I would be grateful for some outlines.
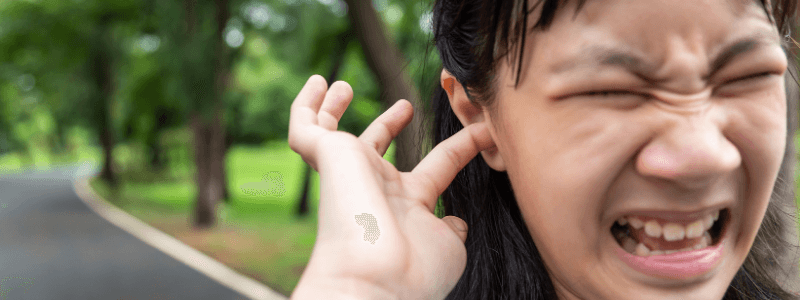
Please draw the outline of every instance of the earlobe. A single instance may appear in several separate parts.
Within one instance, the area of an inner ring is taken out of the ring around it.
[[[451,107],[459,120],[464,127],[468,126],[475,123],[488,122],[492,138],[496,143],[497,139],[487,110],[483,107],[470,101],[466,94],[464,87],[450,73],[443,69],[441,76],[441,86],[447,93]],[[505,164],[498,148],[495,147],[482,151],[481,154],[489,166],[500,173],[506,170]]]
[[[501,172],[506,172],[506,167],[504,161],[497,147],[495,147],[482,151],[481,154],[484,159],[489,167],[490,167],[496,171]]]
[[[487,165],[493,169],[498,172],[506,172],[506,165],[504,159],[501,154],[497,145],[498,140],[493,126],[491,126],[493,123],[488,111],[484,111],[485,116],[485,120],[489,121],[489,131],[492,138],[495,142],[495,146],[491,148],[485,150],[480,153]]]

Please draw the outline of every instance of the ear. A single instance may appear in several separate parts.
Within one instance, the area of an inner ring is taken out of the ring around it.
[[[441,86],[447,93],[451,107],[459,120],[465,127],[474,123],[487,122],[490,134],[496,145],[498,145],[496,135],[488,109],[477,104],[472,103],[467,97],[463,86],[447,70],[443,69],[441,75]],[[481,154],[489,166],[493,169],[499,172],[507,171],[504,160],[500,154],[499,147],[495,147],[482,151]]]

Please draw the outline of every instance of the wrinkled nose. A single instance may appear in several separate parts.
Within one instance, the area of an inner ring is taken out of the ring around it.
[[[739,151],[722,133],[721,126],[701,114],[682,115],[678,121],[673,123],[658,134],[642,149],[637,158],[636,169],[643,176],[660,178],[671,182],[685,189],[696,189],[709,185],[725,174],[737,169],[742,161]]]

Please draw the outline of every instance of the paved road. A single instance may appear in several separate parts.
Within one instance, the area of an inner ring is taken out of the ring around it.
[[[248,299],[142,242],[96,215],[74,193],[72,181],[77,172],[86,172],[75,166],[42,171],[29,171],[12,175],[0,175],[0,299],[191,299]]]

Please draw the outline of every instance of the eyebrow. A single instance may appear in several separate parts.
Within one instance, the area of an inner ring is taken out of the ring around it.
[[[656,70],[656,65],[649,63],[639,55],[631,51],[619,47],[594,45],[585,47],[578,53],[582,53],[583,58],[567,60],[567,62],[560,64],[553,68],[554,74],[559,74],[576,68],[580,66],[617,66],[622,67],[642,78],[650,78],[646,74],[653,74]],[[711,76],[736,57],[753,51],[759,48],[776,44],[774,40],[766,38],[764,34],[755,34],[734,41],[725,46],[711,61],[707,77]]]

